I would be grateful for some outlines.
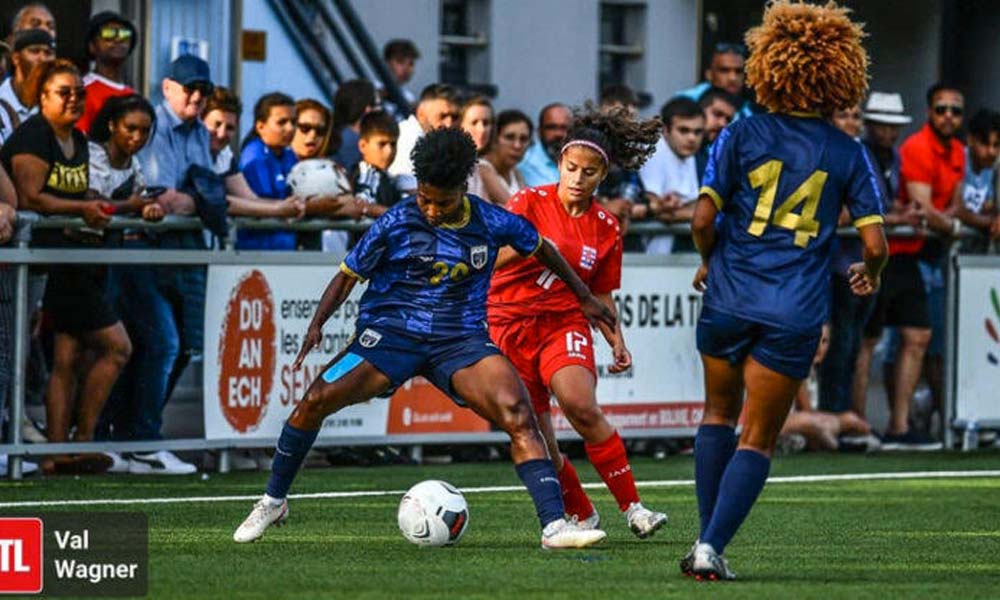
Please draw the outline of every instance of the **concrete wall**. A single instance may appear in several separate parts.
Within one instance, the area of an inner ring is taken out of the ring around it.
[[[439,58],[438,53],[438,41],[440,14],[439,0],[352,0],[352,4],[364,23],[380,52],[386,42],[394,38],[403,38],[412,40],[421,52],[421,59],[417,62],[414,75],[407,87],[417,94],[427,85],[438,81]]]

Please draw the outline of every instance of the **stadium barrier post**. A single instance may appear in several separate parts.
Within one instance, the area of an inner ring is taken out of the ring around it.
[[[14,334],[14,351],[12,375],[13,381],[9,427],[9,439],[11,444],[18,448],[22,443],[22,423],[24,419],[26,388],[26,371],[28,339],[27,333],[28,307],[28,265],[23,263],[16,266],[16,280],[14,304],[15,313]],[[11,480],[20,480],[23,476],[23,456],[15,453],[9,456],[8,475]],[[20,223],[17,233],[17,246],[22,249],[27,247],[31,234],[30,219]]]
[[[953,420],[956,413],[956,394],[955,375],[957,371],[957,312],[959,288],[959,274],[958,257],[961,238],[953,238],[948,244],[947,254],[945,323],[944,366],[943,382],[944,392],[941,420],[941,434],[945,449],[953,449],[955,441]]]
[[[229,473],[231,470],[231,450],[223,448],[218,451],[218,473],[223,474]]]
[[[418,444],[410,447],[409,454],[411,459],[417,464],[422,464],[423,460],[423,446]]]

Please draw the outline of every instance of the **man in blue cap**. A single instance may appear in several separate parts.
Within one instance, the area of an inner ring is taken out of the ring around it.
[[[202,307],[204,300],[204,273],[200,267],[182,267],[123,266],[112,271],[119,290],[124,320],[133,344],[133,355],[102,415],[101,434],[116,440],[141,440],[160,439],[163,409],[170,393],[171,384],[186,365],[191,352],[201,347],[201,325],[188,314],[187,307]],[[208,64],[198,57],[185,54],[172,62],[162,83],[163,102],[156,106],[157,126],[149,142],[138,155],[147,185],[168,188],[157,200],[168,214],[190,215],[195,213],[195,199],[183,190],[191,167],[196,165],[211,170],[213,164],[209,146],[209,133],[199,118],[213,89]],[[135,453],[127,458],[111,453],[115,463],[110,470],[134,473],[186,474],[194,472],[197,467],[165,450],[151,453]],[[128,248],[204,248],[200,232],[164,233],[155,238],[139,232],[126,232],[124,245]]]

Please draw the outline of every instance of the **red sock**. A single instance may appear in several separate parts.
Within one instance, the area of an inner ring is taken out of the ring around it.
[[[591,462],[617,501],[621,511],[625,512],[632,503],[639,502],[639,498],[631,469],[626,453],[625,447],[617,431],[612,436],[603,442],[596,444],[585,444],[586,451]]]
[[[593,512],[593,506],[582,486],[574,467],[567,457],[563,455],[563,468],[558,474],[559,481],[561,486],[566,513],[571,517],[575,516],[581,520],[588,518]]]

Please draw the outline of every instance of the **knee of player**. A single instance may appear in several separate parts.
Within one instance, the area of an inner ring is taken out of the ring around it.
[[[533,418],[531,406],[526,396],[518,393],[500,392],[494,401],[499,409],[499,423],[496,424],[509,433],[528,430],[532,428]]]
[[[307,391],[300,404],[297,410],[299,412],[310,421],[318,420],[320,421],[333,411],[331,394],[327,391],[313,388]]]
[[[574,404],[566,403],[561,406],[568,419],[578,428],[588,429],[601,423],[605,417],[596,403],[578,404]]]
[[[133,350],[131,342],[127,335],[122,335],[120,338],[115,340],[106,351],[108,357],[120,368],[124,367],[128,362],[131,357]]]

